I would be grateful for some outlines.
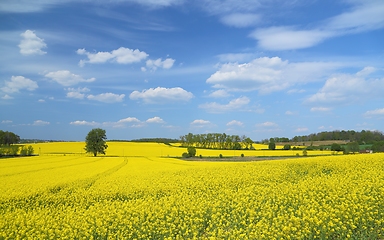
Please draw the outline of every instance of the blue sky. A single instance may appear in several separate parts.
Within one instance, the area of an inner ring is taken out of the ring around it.
[[[115,0],[105,1],[67,0],[1,0],[0,6],[0,129],[14,132],[22,138],[31,138],[61,140],[83,140],[90,129],[98,127],[106,129],[108,139],[132,139],[158,137],[177,138],[188,133],[205,133],[214,132],[247,136],[256,141],[276,136],[289,138],[322,131],[345,130],[384,130],[384,1],[380,0],[194,0]]]

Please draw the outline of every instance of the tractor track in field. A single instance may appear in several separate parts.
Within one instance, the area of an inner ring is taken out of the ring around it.
[[[99,161],[100,161],[104,158],[97,158],[99,159],[87,162],[78,163],[66,165],[55,167],[50,167],[44,168],[33,170],[26,171],[15,173],[10,174],[0,175],[0,177],[7,177],[17,175],[28,173],[37,172],[48,170],[64,168],[74,166],[82,165],[92,163]],[[73,160],[78,158],[73,158],[69,160]],[[82,157],[77,157],[80,158]]]

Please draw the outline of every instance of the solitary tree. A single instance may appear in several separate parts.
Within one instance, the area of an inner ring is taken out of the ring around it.
[[[105,150],[106,150],[108,146],[105,141],[107,139],[105,130],[99,128],[95,128],[90,131],[86,137],[86,145],[84,149],[85,149],[87,153],[93,153],[94,156],[97,156],[98,153],[106,155],[105,154]]]
[[[270,141],[268,147],[269,150],[275,150],[276,148],[275,140],[272,138],[270,138]]]

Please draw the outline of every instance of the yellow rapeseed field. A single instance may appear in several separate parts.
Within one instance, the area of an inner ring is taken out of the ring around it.
[[[34,150],[41,156],[0,159],[0,239],[384,239],[384,154],[365,154],[290,158],[285,160],[242,162],[186,161],[170,157],[179,156],[187,149],[156,143],[108,143],[107,155],[92,157],[83,151],[84,143],[33,143]],[[261,150],[251,151],[198,150],[196,154],[206,156],[238,156],[242,153],[247,156],[263,156]]]

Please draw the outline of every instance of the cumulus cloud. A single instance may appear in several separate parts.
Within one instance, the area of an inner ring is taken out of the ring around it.
[[[91,91],[89,90],[91,89],[89,89],[85,87],[83,88],[67,88],[66,90],[68,91],[66,95],[67,98],[84,99],[85,95],[85,94],[83,93]]]
[[[168,59],[162,60],[160,57],[159,59],[153,60],[150,59],[146,61],[146,67],[154,71],[158,69],[157,68],[169,69],[172,68],[173,64],[174,64],[175,60],[171,58],[166,58]],[[144,68],[142,68],[142,71],[146,71],[146,69]]]
[[[310,130],[306,127],[301,127],[296,129],[295,128],[295,132],[306,132]]]
[[[257,124],[256,126],[261,127],[278,127],[278,124],[277,124],[273,122],[268,121],[266,122]]]
[[[209,121],[207,120],[197,119],[191,122],[191,125],[198,126],[204,126],[213,124]]]
[[[228,63],[221,65],[219,69],[206,80],[207,83],[212,84],[214,88],[220,88],[229,91],[252,91],[256,90],[264,94],[283,90],[296,84],[317,81],[328,75],[330,71],[340,67],[341,63],[323,62],[303,62],[291,63],[278,57],[260,57],[262,58],[257,58],[248,63]]]
[[[328,79],[326,81],[323,87],[315,94],[309,97],[306,101],[308,103],[324,104],[337,103],[348,103],[367,100],[367,99],[382,98],[382,94],[384,90],[384,78],[379,79],[375,78],[367,78],[368,74],[372,72],[372,68],[368,67],[359,72],[355,74],[336,74]]]
[[[8,94],[5,95],[1,97],[1,98],[5,100],[9,100],[13,99],[13,97],[8,95]]]
[[[2,91],[6,93],[14,93],[18,92],[23,89],[25,89],[29,91],[32,91],[38,88],[38,84],[36,82],[22,76],[12,76],[10,81],[5,81],[5,86],[1,88],[0,87],[1,91]],[[3,99],[5,97],[4,95]]]
[[[250,99],[244,96],[232,100],[227,104],[220,104],[215,102],[207,103],[199,105],[199,108],[205,109],[207,112],[218,113],[230,111],[235,111],[242,110],[245,106],[249,104],[250,100]]]
[[[21,55],[32,55],[36,54],[39,55],[43,55],[47,53],[42,50],[42,48],[46,48],[47,46],[43,39],[37,37],[35,33],[34,32],[30,30],[26,30],[25,32],[21,34],[22,38],[23,38],[18,46],[19,46]]]
[[[126,117],[128,118],[121,119],[117,122],[119,123],[135,123],[140,122],[140,120],[134,117]]]
[[[326,107],[312,107],[310,110],[310,111],[315,112],[325,112],[330,111],[333,109]]]
[[[81,67],[85,65],[85,63],[104,63],[108,61],[113,62],[115,62],[121,64],[129,64],[139,62],[147,58],[149,55],[143,51],[141,51],[137,49],[133,50],[128,48],[121,47],[118,49],[114,50],[110,52],[102,52],[92,53],[88,52],[84,49],[79,49],[77,50],[77,54],[81,55],[85,55],[89,58],[86,60],[80,60],[79,65]]]
[[[121,94],[107,93],[101,93],[103,94],[93,95],[92,94],[87,96],[87,99],[92,100],[98,101],[106,103],[110,103],[121,102],[124,100],[125,94]]]
[[[243,123],[241,121],[233,120],[229,122],[225,125],[228,126],[243,126]]]
[[[384,108],[379,109],[371,110],[370,110],[365,113],[364,115],[369,117],[376,116],[384,116]]]
[[[240,28],[245,27],[253,26],[259,23],[261,19],[261,17],[259,14],[247,13],[233,13],[231,14],[225,15],[222,17],[221,18],[221,22],[229,26],[238,27]]]
[[[145,121],[148,123],[165,123],[165,121],[159,117],[155,116],[157,117],[150,118]]]
[[[84,126],[96,126],[100,124],[94,121],[89,122],[87,121],[82,120],[82,121],[77,120],[77,121],[70,122],[71,125]]]
[[[9,124],[14,122],[11,120],[2,120],[2,122],[0,123],[5,124]]]
[[[141,100],[145,103],[153,104],[158,103],[166,103],[164,102],[171,103],[184,102],[189,101],[192,97],[193,99],[193,94],[179,87],[171,88],[156,87],[158,88],[152,88],[141,91],[141,92],[137,91],[133,91],[130,95],[130,99],[135,100]]]
[[[45,74],[45,77],[49,78],[64,86],[70,86],[75,85],[82,82],[91,82],[95,81],[95,78],[84,79],[84,78],[79,75],[74,74],[67,70],[59,70],[61,71],[51,72]]]
[[[46,121],[41,120],[37,120],[31,125],[36,126],[43,126],[48,125],[51,123]]]
[[[225,90],[222,89],[214,91],[208,95],[211,97],[216,98],[223,98],[228,97],[231,95]]]

